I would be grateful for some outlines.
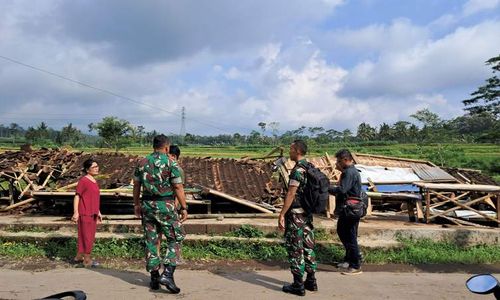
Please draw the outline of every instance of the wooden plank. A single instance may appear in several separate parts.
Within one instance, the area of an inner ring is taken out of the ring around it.
[[[414,182],[413,184],[422,188],[437,191],[468,191],[491,192],[500,192],[500,186],[488,185],[481,185],[459,184],[442,184],[432,183]]]
[[[360,164],[360,161],[356,153],[351,153],[353,160],[354,163],[356,164]]]
[[[453,211],[457,210],[461,208],[460,206],[456,206],[456,207],[451,208],[438,214],[436,214],[432,216],[430,216],[430,219],[446,214]],[[472,201],[467,202],[468,205],[471,205],[482,201],[491,195],[487,195],[476,199]],[[447,197],[445,196],[440,196],[443,197]],[[488,218],[492,218],[490,217],[488,216]],[[469,210],[471,209],[466,209]]]
[[[331,170],[330,174],[334,176],[335,177],[336,177],[335,175],[335,171],[336,167],[330,159],[330,158],[327,152],[325,152],[325,158],[328,163],[330,168],[331,168]],[[338,178],[334,178],[332,179],[337,179],[338,181]],[[328,176],[331,177],[333,176]]]
[[[464,226],[459,222],[457,220],[457,219],[451,217],[445,216],[440,216],[445,219],[446,219],[455,224],[459,226]]]
[[[369,177],[368,180],[369,190],[373,191],[374,192],[378,192],[378,189],[374,183]]]
[[[59,188],[56,189],[59,191],[63,191],[77,186],[78,184],[78,182],[75,182]]]
[[[471,222],[460,219],[447,216],[439,216],[446,219],[456,224],[457,223],[464,225],[472,226],[480,228],[490,228],[492,227],[485,226]]]
[[[52,175],[54,171],[55,170],[51,170],[49,174],[43,183],[40,187],[40,189],[43,189],[46,185],[52,176]]]
[[[464,209],[472,211],[482,216],[487,219],[489,219],[496,222],[500,222],[500,221],[477,210],[469,206],[470,205],[473,203],[469,202],[465,203],[467,204],[463,204],[453,199],[450,201]],[[484,199],[481,199],[481,201],[484,201]]]
[[[0,177],[5,177],[15,180],[17,180],[17,177],[15,177],[3,172],[0,172]]]
[[[432,204],[430,207],[430,208],[434,208],[440,206],[449,202],[451,201],[449,200],[445,200],[437,203]],[[464,193],[459,196],[454,199],[457,200],[458,200],[470,194],[470,192],[466,192]],[[441,193],[437,193],[441,195],[443,194]]]
[[[15,180],[11,179],[9,181],[9,191],[10,205],[13,205],[15,203],[14,194],[15,191],[14,186],[14,181]]]
[[[497,202],[496,205],[496,211],[497,215],[498,227],[500,227],[500,195],[496,195]]]
[[[485,203],[486,203],[492,207],[492,208],[496,210],[496,206],[493,202],[490,196],[489,198],[485,199]]]
[[[416,203],[416,209],[418,221],[419,219],[420,221],[424,219],[423,208],[422,199],[417,199],[415,205]]]
[[[26,180],[28,184],[27,185],[22,191],[18,197],[18,200],[22,199],[22,198],[27,191],[33,186],[34,188],[34,185],[32,181],[28,178],[29,177],[25,175],[23,176],[25,180]]]
[[[278,170],[283,182],[284,187],[287,191],[288,187],[289,175],[285,165],[280,165],[278,168]]]
[[[254,203],[250,201],[244,199],[240,199],[232,196],[225,193],[221,192],[208,188],[207,189],[209,194],[215,195],[231,201],[257,210],[266,213],[270,213],[272,214],[273,212]]]
[[[428,190],[426,190],[425,198],[426,202],[426,210],[425,215],[426,223],[429,223],[430,221],[430,191]]]
[[[330,218],[332,214],[333,215],[335,210],[336,204],[335,196],[331,195],[329,195],[329,197],[327,205],[327,215],[326,213],[327,218]]]
[[[415,210],[415,206],[413,202],[414,201],[408,200],[406,203],[407,208],[407,212],[409,217],[410,222],[412,222],[416,221],[415,217],[415,213],[414,208]]]
[[[372,214],[373,209],[371,197],[368,197],[368,203],[367,212],[367,216],[371,216]]]
[[[27,199],[6,207],[3,209],[1,210],[3,211],[7,211],[20,206],[30,203],[36,200],[35,198],[29,198],[31,199]]]

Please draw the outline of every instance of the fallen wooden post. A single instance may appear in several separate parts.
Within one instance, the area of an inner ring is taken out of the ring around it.
[[[7,211],[20,206],[30,203],[36,200],[38,200],[34,198],[31,198],[24,200],[20,202],[8,206],[1,210],[3,211]]]
[[[237,198],[222,192],[221,192],[208,188],[207,190],[209,194],[215,195],[234,202],[245,206],[250,207],[259,211],[272,214],[273,212],[254,203],[247,200]]]

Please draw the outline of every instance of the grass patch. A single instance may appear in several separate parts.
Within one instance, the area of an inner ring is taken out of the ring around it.
[[[2,230],[9,232],[46,232],[51,229],[49,229],[39,226],[20,226],[22,227],[16,226],[10,226],[6,227]]]
[[[500,246],[496,245],[480,245],[468,247],[464,247],[448,242],[435,242],[428,239],[412,240],[402,238],[401,243],[404,245],[398,249],[377,250],[371,251],[365,253],[365,260],[370,263],[379,264],[391,263],[414,264],[441,264],[452,263],[475,264],[487,264],[500,262]]]
[[[260,238],[265,236],[264,232],[254,226],[245,224],[233,231],[227,232],[223,235],[225,236],[232,237],[255,238]]]
[[[198,260],[202,259],[207,260],[215,260],[219,259],[230,260],[252,260],[275,261],[282,261],[286,259],[286,251],[282,245],[259,242],[248,243],[240,241],[222,240],[207,243],[197,242],[188,244],[183,246],[182,252],[185,259],[194,260]]]
[[[400,264],[446,264],[450,263],[471,264],[483,264],[500,263],[500,245],[481,245],[469,247],[462,247],[453,243],[441,242],[436,242],[429,240],[417,240],[401,239],[402,246],[398,248],[388,249],[363,250],[364,258],[366,263],[377,264],[395,263]],[[273,261],[286,261],[287,255],[284,245],[262,242],[256,242],[228,240],[207,241],[187,241],[183,246],[183,258],[190,260],[250,260]],[[76,247],[76,239],[55,238],[42,241],[9,241],[0,239],[0,255],[13,258],[44,257],[66,260],[71,259],[75,255]],[[141,238],[123,240],[111,239],[97,241],[93,252],[94,256],[103,258],[144,259],[144,248]],[[344,251],[341,245],[328,244],[330,245],[318,245],[316,253],[319,262],[330,263],[341,260],[344,255]]]
[[[324,241],[331,240],[332,238],[332,234],[324,228],[315,228],[314,231],[315,239],[318,241]]]

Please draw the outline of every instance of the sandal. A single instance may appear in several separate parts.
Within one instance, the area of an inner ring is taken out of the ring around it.
[[[73,264],[82,264],[84,261],[83,257],[82,259],[77,259],[76,257],[70,262]]]
[[[89,264],[85,264],[84,262],[84,266],[88,268],[96,268],[100,267],[100,263],[94,260],[91,260],[93,261]]]

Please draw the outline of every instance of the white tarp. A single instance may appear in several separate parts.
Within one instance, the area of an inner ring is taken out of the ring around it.
[[[369,166],[357,164],[354,166],[360,171],[361,179],[362,183],[368,183],[370,178],[370,182],[379,183],[412,183],[418,181],[422,180],[414,173],[413,169],[409,168],[386,167],[376,166]]]

